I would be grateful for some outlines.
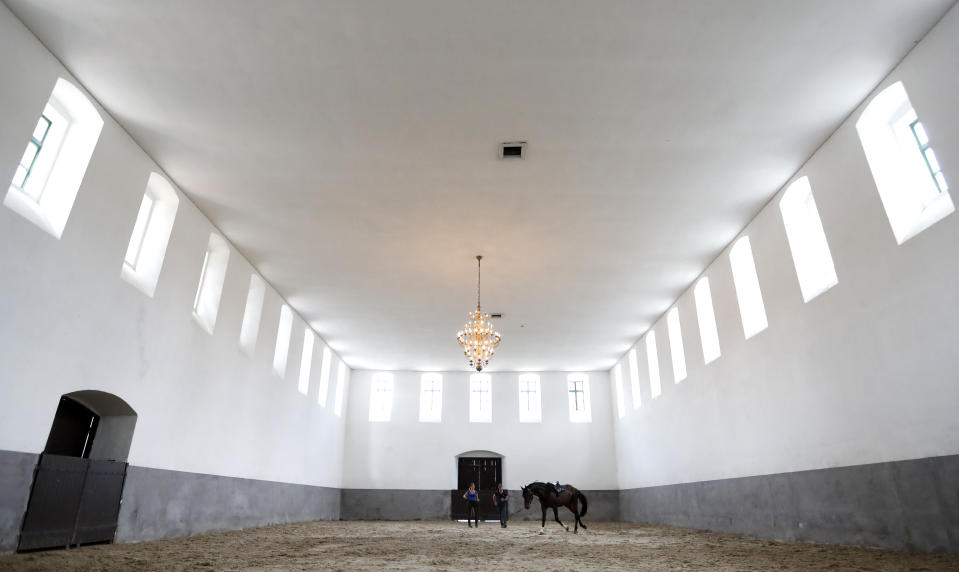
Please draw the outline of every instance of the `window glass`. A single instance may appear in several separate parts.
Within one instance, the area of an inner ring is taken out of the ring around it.
[[[807,302],[834,286],[838,281],[831,254],[809,181],[807,177],[802,177],[791,184],[783,194],[779,204],[789,245],[804,301]]]
[[[765,329],[768,325],[758,278],[748,236],[743,236],[735,242],[730,252],[730,260],[735,288],[740,310],[745,338],[748,339]]]
[[[577,373],[568,375],[568,387],[569,413],[570,421],[576,423],[591,422],[591,411],[589,389],[589,380],[586,374]]]
[[[380,372],[373,375],[371,385],[369,420],[371,422],[389,422],[391,418],[393,395],[393,374],[386,372]]]
[[[441,375],[437,373],[426,373],[421,375],[420,394],[420,401],[419,418],[420,422],[441,422],[442,418],[442,386],[443,380]]]
[[[647,334],[645,340],[647,352],[649,374],[650,378],[651,395],[654,399],[661,395],[661,384],[655,331],[650,330]]]
[[[491,378],[489,374],[478,373],[470,376],[470,422],[475,423],[488,423],[492,422],[491,399]]]
[[[536,374],[528,373],[520,375],[518,380],[519,394],[519,421],[525,423],[536,423],[541,422],[542,417],[541,406],[540,381],[540,376]]]

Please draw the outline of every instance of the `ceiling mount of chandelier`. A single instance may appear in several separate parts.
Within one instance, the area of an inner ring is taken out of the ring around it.
[[[457,340],[463,348],[470,367],[480,371],[488,364],[501,340],[500,334],[493,329],[489,314],[482,312],[480,301],[481,255],[477,255],[478,274],[477,285],[477,302],[476,311],[469,314],[469,320],[462,331],[457,333]]]

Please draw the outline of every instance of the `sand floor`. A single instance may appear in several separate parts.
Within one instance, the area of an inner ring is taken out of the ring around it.
[[[474,530],[456,522],[339,522],[335,521],[292,524],[140,543],[90,546],[76,549],[0,556],[0,570],[55,571],[183,571],[190,570],[257,571],[338,569],[343,570],[471,570],[482,569],[517,570],[813,570],[959,570],[959,556],[923,554],[809,544],[787,544],[729,535],[666,527],[611,523],[589,523],[589,532],[576,535],[566,532],[554,523],[540,536],[538,522],[517,522],[502,530],[498,523],[487,523]]]

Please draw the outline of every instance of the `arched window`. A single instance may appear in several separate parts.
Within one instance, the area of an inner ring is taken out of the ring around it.
[[[630,382],[632,397],[632,401],[634,409],[641,407],[641,397],[639,379],[639,375],[636,350],[634,346],[628,354],[628,359]]]
[[[208,333],[212,334],[214,329],[224,282],[230,252],[228,243],[221,237],[211,232],[209,239],[198,286],[193,306],[193,317]]]
[[[260,325],[264,298],[266,289],[264,280],[256,274],[251,274],[249,287],[240,334],[240,345],[243,352],[250,356],[254,353]]]
[[[718,358],[721,354],[717,328],[708,277],[703,277],[697,283],[694,289],[694,295],[705,365]]]
[[[334,413],[337,417],[341,416],[344,398],[346,391],[346,385],[349,380],[350,370],[341,359],[338,365],[337,374],[337,378],[334,399]]]
[[[442,389],[443,379],[441,374],[435,373],[426,373],[421,375],[419,421],[424,422],[439,423],[442,419]]]
[[[329,383],[332,363],[332,352],[328,346],[324,346],[322,357],[320,379],[318,393],[318,404],[324,407],[326,406],[329,387]]]
[[[522,423],[540,423],[542,418],[540,384],[540,375],[529,373],[520,374],[518,381],[519,395],[519,421]]]
[[[743,236],[735,242],[730,252],[730,261],[732,268],[733,279],[740,310],[745,338],[748,339],[765,329],[768,325],[756,269],[748,236]]]
[[[655,331],[650,330],[647,334],[645,340],[647,352],[648,366],[649,375],[650,379],[651,395],[654,399],[661,395],[661,384]]]
[[[103,121],[93,105],[75,86],[63,79],[58,79],[26,147],[4,200],[5,205],[57,238],[61,237],[89,162],[103,126]]]
[[[901,244],[954,211],[945,176],[932,148],[929,134],[914,110],[902,82],[896,82],[882,91],[867,105],[856,124],[857,130],[881,199],[897,242]]]
[[[667,321],[671,358],[674,376],[674,383],[678,383],[685,379],[687,375],[684,350],[681,329],[677,307],[673,307],[667,314]]]
[[[301,364],[299,374],[298,391],[304,395],[308,395],[310,377],[315,339],[315,335],[311,329],[307,326],[304,330],[304,340],[301,358]]]
[[[380,372],[373,375],[371,385],[369,419],[370,422],[389,422],[391,418],[393,395],[393,374],[386,372]]]
[[[154,172],[150,176],[141,203],[121,269],[122,278],[149,296],[153,296],[161,270],[179,202],[176,192],[166,179]]]
[[[834,286],[838,281],[830,251],[808,178],[802,177],[791,184],[783,194],[779,204],[784,223],[788,241],[804,301],[807,302]]]
[[[281,378],[285,377],[290,343],[293,317],[291,308],[285,303],[281,308],[274,354],[273,367],[274,372]]]

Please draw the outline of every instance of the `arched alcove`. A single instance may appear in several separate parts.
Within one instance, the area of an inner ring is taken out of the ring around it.
[[[127,460],[137,417],[135,410],[120,397],[106,392],[94,390],[82,390],[63,395],[58,406],[44,453],[93,459],[126,462]]]
[[[454,460],[456,467],[457,483],[451,497],[451,519],[456,520],[466,519],[467,509],[466,501],[462,499],[462,494],[469,486],[472,481],[480,492],[479,518],[483,520],[498,518],[498,509],[492,504],[492,493],[503,480],[504,463],[504,456],[497,452],[486,450],[473,450],[461,453],[455,456]]]

